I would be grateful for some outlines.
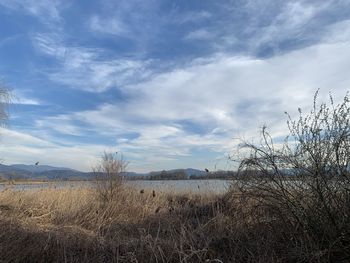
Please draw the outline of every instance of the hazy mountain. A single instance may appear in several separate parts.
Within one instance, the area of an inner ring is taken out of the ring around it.
[[[45,165],[26,165],[22,164],[6,165],[0,164],[0,176],[4,178],[23,179],[56,179],[64,180],[73,179],[88,179],[92,176],[90,173],[86,173],[63,167],[57,167]]]
[[[28,165],[22,164],[6,165],[0,164],[0,177],[6,178],[21,179],[54,180],[90,180],[94,178],[94,174],[90,172],[83,172],[64,167],[57,167],[45,165]],[[166,172],[170,173],[174,173],[183,170],[188,177],[193,176],[199,176],[204,175],[207,173],[201,170],[190,168],[185,169],[179,169],[167,170]],[[125,177],[141,177],[146,178],[152,174],[159,174],[163,171],[154,171],[156,172],[146,173],[124,172]]]
[[[46,165],[34,165],[16,164],[12,164],[14,165],[9,165],[9,167],[13,167],[13,168],[27,171],[37,173],[35,172],[39,172],[52,171],[59,170],[76,171],[74,170],[69,168],[61,167],[57,167]]]
[[[186,168],[188,169],[185,169],[186,174],[189,176],[201,176],[206,174],[206,171],[202,170],[195,169],[191,168]]]
[[[27,173],[25,172],[29,172],[28,171],[18,168],[17,168],[10,166],[1,164],[0,167],[0,172],[13,172],[17,171]]]

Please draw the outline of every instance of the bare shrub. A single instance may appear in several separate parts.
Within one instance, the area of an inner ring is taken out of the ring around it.
[[[268,132],[266,126],[262,128],[260,145],[245,142],[242,147],[251,151],[249,155],[240,162],[239,173],[243,179],[241,188],[244,198],[249,199],[255,204],[252,211],[256,221],[263,222],[268,225],[275,231],[283,232],[284,238],[288,239],[288,245],[293,244],[299,255],[316,260],[321,259],[328,260],[350,256],[350,188],[350,175],[349,171],[350,155],[350,109],[348,93],[340,104],[335,104],[331,95],[329,105],[325,103],[317,104],[317,98],[318,92],[315,93],[313,107],[310,113],[304,114],[299,108],[299,119],[293,120],[287,112],[288,119],[287,123],[290,134],[282,143],[276,144]]]
[[[105,152],[102,156],[99,164],[93,168],[93,174],[95,175],[96,183],[96,188],[99,195],[103,201],[108,201],[112,200],[120,189],[123,183],[123,177],[127,167],[127,163],[121,154],[119,158],[117,153],[111,153]]]

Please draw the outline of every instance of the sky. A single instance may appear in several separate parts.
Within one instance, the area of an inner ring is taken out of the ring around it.
[[[214,1],[192,0],[121,0],[115,1],[69,0],[0,0],[0,82],[11,90],[13,96],[9,120],[0,129],[0,157],[3,164],[33,164],[38,161],[42,164],[67,167],[89,172],[104,151],[120,152],[129,163],[128,170],[138,172],[190,167],[200,169],[232,169],[232,164],[227,157],[235,153],[237,144],[242,140],[255,140],[262,125],[268,126],[272,136],[278,140],[287,134],[285,110],[294,116],[299,107],[306,111],[311,107],[314,93],[320,89],[319,101],[326,100],[330,92],[336,101],[344,97],[350,86],[350,0],[317,0],[299,1],[277,0],[222,0]]]

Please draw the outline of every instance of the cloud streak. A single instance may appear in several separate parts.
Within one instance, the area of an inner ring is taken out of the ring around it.
[[[40,21],[48,25],[52,23],[61,21],[61,17],[60,12],[64,5],[58,0],[0,0],[0,5],[15,11],[23,11],[27,14],[36,17]]]
[[[53,70],[45,72],[52,81],[63,84],[70,88],[86,90],[92,92],[102,92],[114,87],[120,87],[146,78],[151,74],[147,66],[152,62],[122,58],[107,58],[107,54],[102,49],[96,48],[90,48],[78,46],[68,46],[64,44],[62,39],[58,36],[52,35],[40,34],[35,36],[34,43],[38,50],[44,54],[55,59],[58,64]]]

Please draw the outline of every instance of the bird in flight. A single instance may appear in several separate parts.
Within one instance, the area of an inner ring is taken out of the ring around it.
[[[39,163],[40,162],[36,162],[35,165],[37,166]]]
[[[208,174],[209,170],[206,168],[205,169],[205,170]]]

